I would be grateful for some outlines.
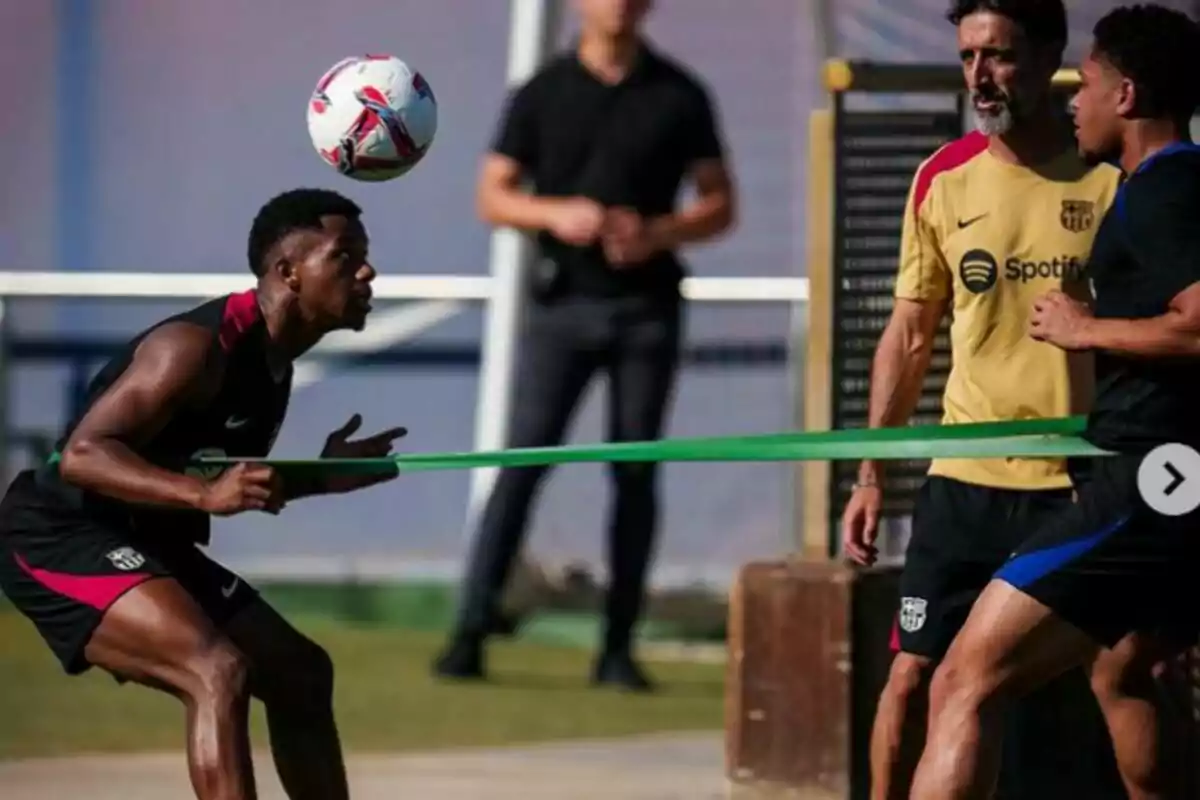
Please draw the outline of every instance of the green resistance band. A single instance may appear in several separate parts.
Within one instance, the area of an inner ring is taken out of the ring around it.
[[[513,449],[481,452],[416,454],[368,459],[304,459],[202,458],[196,465],[229,467],[240,462],[264,463],[287,473],[368,474],[502,467],[547,466],[568,463],[644,462],[883,460],[921,460],[933,458],[1051,458],[1109,455],[1078,437],[1086,422],[1083,417],[953,425],[937,425],[742,436],[666,439],[660,441]]]

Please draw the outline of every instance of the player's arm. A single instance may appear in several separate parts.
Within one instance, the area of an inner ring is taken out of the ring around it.
[[[1200,188],[1191,170],[1179,174],[1160,164],[1155,171],[1129,188],[1137,191],[1125,199],[1125,238],[1148,283],[1163,288],[1163,294],[1172,297],[1165,314],[1143,319],[1088,319],[1083,336],[1085,346],[1131,356],[1151,358],[1200,357]]]
[[[156,435],[181,408],[200,406],[212,397],[220,366],[214,362],[213,332],[188,323],[171,323],[154,330],[139,344],[127,369],[95,402],[73,430],[62,451],[59,466],[60,476],[70,484],[127,502],[180,508],[203,509],[207,485],[198,479],[155,466],[134,452]]]
[[[689,175],[695,190],[694,200],[675,212],[648,220],[648,234],[654,250],[667,251],[692,243],[711,239],[730,230],[736,218],[736,194],[731,170],[728,164],[713,103],[706,92],[698,88],[693,98],[686,122],[686,151]]]
[[[562,204],[560,199],[538,197],[528,191],[523,182],[527,169],[534,161],[538,145],[538,128],[536,124],[536,86],[528,84],[513,94],[504,112],[490,151],[484,156],[477,182],[476,193],[477,213],[482,220],[490,224],[535,232],[551,227],[554,210]]]
[[[732,177],[726,162],[720,158],[706,158],[695,163],[689,171],[695,190],[695,199],[677,212],[649,219],[647,231],[653,250],[662,251],[674,250],[684,245],[712,239],[729,231],[733,226],[736,214],[736,200]]]
[[[327,485],[327,477],[315,474],[289,474],[285,472],[283,476],[283,494],[286,501],[290,502],[301,498],[317,496],[331,493]]]
[[[304,474],[289,474],[285,471],[282,477],[283,487],[283,496],[286,503],[309,497],[347,493],[392,480],[400,476],[399,467],[394,465],[389,467],[380,467],[375,473],[355,475],[322,475],[314,473]],[[354,456],[359,457],[384,458],[384,456]]]
[[[944,261],[934,228],[929,221],[929,198],[916,196],[919,174],[907,201],[902,229],[900,263],[896,281],[894,307],[873,356],[869,394],[868,425],[872,428],[901,426],[905,424],[916,409],[939,325],[946,312],[952,287],[952,280]],[[860,466],[858,478],[860,484],[877,484],[881,478],[881,463],[876,461],[864,461]]]
[[[1093,350],[1070,350],[1065,352],[1070,390],[1069,413],[1073,415],[1087,414],[1091,409],[1094,400],[1096,383],[1095,378],[1095,358]],[[1064,281],[1063,292],[1072,299],[1090,308],[1093,300],[1085,274],[1076,278]]]
[[[1103,350],[1128,356],[1150,358],[1200,358],[1200,275],[1194,282],[1174,296],[1165,315],[1143,319],[1090,319],[1084,335],[1083,346],[1092,349]]]
[[[926,300],[896,298],[892,314],[876,348],[872,363],[869,394],[868,423],[869,428],[895,427],[905,425],[918,405],[925,375],[929,364],[938,327],[945,312],[945,301],[936,299]],[[859,483],[867,485],[879,482],[881,477],[881,463],[874,461],[863,461],[859,471]]]
[[[559,207],[561,200],[536,196],[528,192],[522,185],[522,169],[520,164],[507,155],[493,152],[484,156],[477,187],[477,210],[480,218],[491,225],[514,228],[531,232],[536,232],[551,227],[551,219],[555,209]]]
[[[399,469],[393,461],[389,464],[378,463],[376,470],[368,474],[340,474],[324,471],[312,471],[305,473],[292,472],[283,476],[283,492],[285,500],[289,501],[310,496],[344,493],[372,486],[398,477]],[[355,440],[348,438],[358,430],[362,423],[362,415],[354,414],[343,426],[330,434],[321,453],[321,459],[365,459],[386,462],[392,454],[394,441],[407,434],[407,428],[394,427],[368,437]]]

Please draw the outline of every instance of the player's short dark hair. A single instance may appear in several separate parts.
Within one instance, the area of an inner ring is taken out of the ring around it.
[[[1095,53],[1136,86],[1137,111],[1146,117],[1182,121],[1191,117],[1200,103],[1200,85],[1193,76],[1200,52],[1200,26],[1183,12],[1153,4],[1141,4],[1116,8],[1099,20],[1093,30]]]
[[[247,252],[250,269],[256,275],[261,276],[265,273],[267,252],[291,232],[304,229],[319,230],[323,216],[343,216],[353,219],[360,218],[361,209],[357,204],[335,191],[315,188],[300,188],[285,192],[269,200],[258,212],[251,226]]]
[[[1006,17],[1019,26],[1029,41],[1038,46],[1057,47],[1061,50],[1065,49],[1068,37],[1066,9],[1063,0],[952,0],[950,9],[946,15],[947,20],[957,26],[966,17],[977,12],[990,12]]]

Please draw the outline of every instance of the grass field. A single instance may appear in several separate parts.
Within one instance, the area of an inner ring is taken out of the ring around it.
[[[295,623],[329,650],[337,668],[337,713],[346,749],[359,752],[390,752],[509,744],[673,731],[716,730],[722,726],[722,667],[710,664],[650,663],[649,670],[662,687],[657,695],[646,697],[594,689],[586,685],[591,654],[584,650],[511,642],[497,643],[488,654],[495,680],[482,686],[437,683],[429,675],[428,664],[442,641],[438,633],[336,625],[324,620],[293,619]],[[95,670],[79,678],[67,678],[27,621],[11,610],[0,610],[0,759],[93,752],[124,752],[179,749],[183,743],[183,708],[172,698],[133,685],[119,686],[108,676]],[[255,709],[255,741],[266,741],[261,711]]]

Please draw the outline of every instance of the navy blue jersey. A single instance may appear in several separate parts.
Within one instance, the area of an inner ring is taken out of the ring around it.
[[[1097,318],[1145,319],[1166,314],[1173,297],[1200,279],[1200,146],[1179,142],[1145,160],[1125,181],[1097,233],[1087,268]],[[1099,446],[1126,452],[1143,452],[1170,441],[1200,446],[1200,361],[1193,358],[1141,358],[1103,351],[1096,353],[1096,395],[1085,438]]]
[[[148,443],[138,447],[138,455],[159,467],[211,479],[219,472],[187,467],[189,461],[201,456],[232,456],[263,457],[269,453],[286,413],[291,389],[292,367],[273,373],[267,355],[267,330],[254,290],[216,299],[164,320],[137,335],[99,371],[90,384],[83,410],[69,422],[56,447],[61,451],[86,410],[127,370],[138,345],[149,333],[168,323],[185,322],[211,330],[213,357],[223,362],[219,387],[205,407],[180,409]],[[145,532],[207,543],[209,532],[208,515],[195,511],[136,506],[69,486],[62,481],[53,463],[39,471],[39,484],[70,507],[89,513],[118,515],[123,523],[132,518],[135,529],[154,528]]]

